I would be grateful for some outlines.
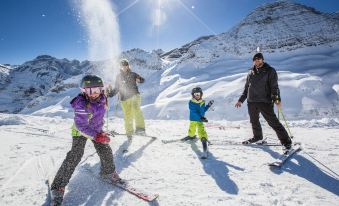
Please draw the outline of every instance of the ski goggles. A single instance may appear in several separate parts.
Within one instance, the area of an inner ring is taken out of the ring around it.
[[[104,91],[104,87],[88,87],[86,88],[81,88],[81,91],[87,94],[88,95],[96,94],[100,94]]]
[[[201,93],[199,92],[195,93],[192,94],[195,96],[201,96]]]

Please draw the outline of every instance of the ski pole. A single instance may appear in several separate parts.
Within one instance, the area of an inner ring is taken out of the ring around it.
[[[278,107],[278,115],[280,112],[282,116],[284,121],[289,133],[291,138],[293,138],[293,136],[287,123],[285,116],[282,111],[282,109]]]
[[[114,115],[117,116],[117,112],[119,104],[120,98],[120,94],[118,94],[117,99],[117,100],[114,110]]]

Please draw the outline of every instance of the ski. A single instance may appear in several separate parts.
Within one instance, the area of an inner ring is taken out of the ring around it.
[[[145,192],[130,185],[127,180],[123,180],[123,178],[120,182],[114,183],[110,182],[101,178],[97,173],[93,171],[89,168],[83,166],[84,169],[93,175],[98,179],[103,182],[111,184],[111,185],[119,188],[126,191],[131,194],[138,198],[139,198],[147,202],[151,202],[155,200],[159,197],[159,194],[149,194]]]
[[[118,136],[126,136],[126,134],[121,133],[114,131],[116,130],[112,130],[107,133],[109,134],[113,137]]]
[[[158,139],[157,138],[157,137],[149,135],[133,134],[132,136],[145,137],[150,138],[154,140]]]
[[[181,138],[177,139],[167,140],[162,140],[162,143],[166,144],[170,143],[181,142],[193,141],[197,141],[199,139],[195,136],[194,138],[186,136],[186,137]]]
[[[185,138],[181,138],[179,139],[166,140],[162,140],[162,143],[166,144],[171,143],[179,142],[184,141],[183,139]]]
[[[225,146],[230,145],[234,145],[254,147],[268,146],[268,147],[272,146],[274,146],[272,147],[277,146],[281,147],[281,144],[275,143],[264,142],[262,143],[257,143],[243,144],[242,142],[228,141],[212,141],[214,142],[209,142],[209,146],[210,145],[214,146],[213,145],[217,146],[220,145]]]
[[[124,182],[120,182],[113,184],[113,185],[122,189],[128,192],[145,201],[150,202],[151,202],[158,198],[159,196],[158,194],[154,194],[150,195],[151,194],[146,194],[146,193],[140,190],[135,188],[129,184],[124,180],[122,181]]]
[[[273,162],[268,164],[270,167],[281,168],[293,155],[302,150],[301,144],[299,142],[298,144],[294,144],[293,148],[289,151],[288,150],[287,154],[282,154],[277,160]]]

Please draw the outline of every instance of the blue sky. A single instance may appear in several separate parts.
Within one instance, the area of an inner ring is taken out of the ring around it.
[[[226,31],[236,24],[255,8],[265,3],[274,2],[274,0],[110,0],[115,6],[118,14],[122,49],[141,48],[149,51],[160,48],[166,51],[183,45],[201,36],[221,33]],[[87,37],[85,29],[82,25],[77,14],[77,10],[73,7],[72,0],[0,0],[0,63],[19,64],[32,59],[41,54],[48,54],[60,58],[76,59],[83,60],[87,58]],[[302,3],[323,12],[334,12],[339,11],[339,0],[295,0],[295,2]],[[162,20],[154,25],[153,12],[160,7]]]

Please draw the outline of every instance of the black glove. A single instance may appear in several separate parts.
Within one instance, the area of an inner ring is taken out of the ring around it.
[[[276,102],[280,102],[281,100],[280,95],[279,94],[275,95],[272,94],[271,97],[273,103]]]
[[[215,100],[210,100],[212,101],[209,101],[207,106],[211,107],[213,105],[214,101]]]
[[[201,116],[201,121],[204,122],[208,122],[207,118],[203,116],[202,118]]]

